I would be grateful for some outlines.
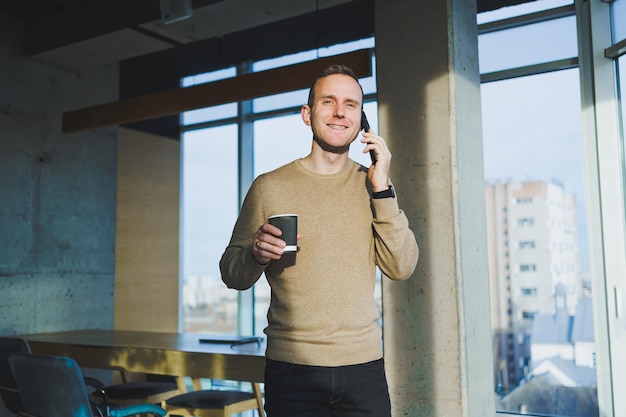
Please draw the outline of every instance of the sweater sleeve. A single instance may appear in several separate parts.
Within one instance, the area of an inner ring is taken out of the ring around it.
[[[373,225],[374,225],[376,256],[376,262],[378,266],[385,275],[394,280],[403,280],[409,277],[415,270],[419,256],[419,249],[413,232],[409,227],[409,222],[404,212],[400,209],[396,198],[372,199],[375,215]]]
[[[245,199],[240,213],[234,228],[231,239],[222,256],[219,263],[222,280],[228,287],[240,290],[244,290],[252,287],[264,271],[266,266],[258,263],[252,254],[252,241],[254,232],[265,223],[264,217],[258,196],[262,194],[259,190],[259,183],[255,181],[251,187]]]

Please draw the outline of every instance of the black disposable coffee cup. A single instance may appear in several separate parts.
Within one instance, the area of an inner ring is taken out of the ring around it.
[[[285,251],[297,251],[297,232],[298,214],[279,214],[268,217],[268,222],[282,231],[281,239],[285,241],[286,243]]]

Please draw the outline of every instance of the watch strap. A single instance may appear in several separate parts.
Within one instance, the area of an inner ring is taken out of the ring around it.
[[[386,190],[378,192],[373,192],[372,194],[372,198],[374,199],[395,198],[395,191],[392,185],[389,185],[389,188]]]

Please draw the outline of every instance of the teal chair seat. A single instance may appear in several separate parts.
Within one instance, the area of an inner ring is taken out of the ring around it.
[[[167,412],[162,408],[153,404],[141,404],[125,406],[113,409],[107,406],[108,399],[105,397],[104,411],[96,408],[90,403],[85,382],[80,368],[74,359],[68,357],[26,354],[15,354],[9,357],[9,365],[14,377],[21,398],[23,409],[22,415],[31,416],[60,417],[123,417],[142,414],[150,414],[156,417],[164,417]]]
[[[10,369],[8,360],[10,356],[16,353],[21,353],[28,354],[31,352],[29,344],[26,340],[20,338],[0,337],[0,397],[6,409],[14,414],[18,414],[22,408],[22,402],[12,373]]]

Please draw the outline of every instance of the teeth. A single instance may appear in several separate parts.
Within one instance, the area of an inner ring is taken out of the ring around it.
[[[333,129],[337,129],[342,130],[347,129],[347,127],[338,125],[328,125],[329,127]]]

